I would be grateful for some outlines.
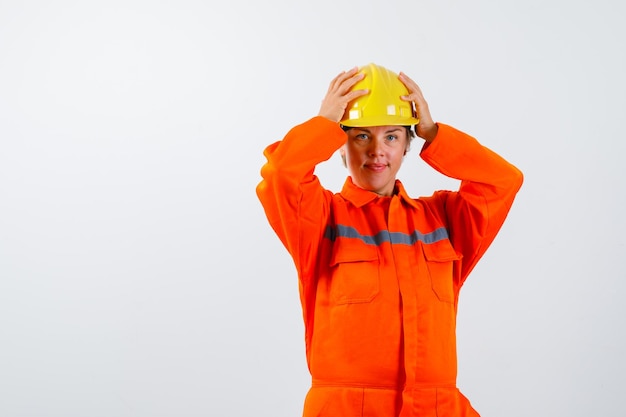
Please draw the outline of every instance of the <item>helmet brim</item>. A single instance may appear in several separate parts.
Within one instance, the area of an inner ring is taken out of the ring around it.
[[[419,119],[414,117],[390,117],[386,115],[381,116],[376,116],[364,117],[356,119],[347,119],[340,121],[340,125],[348,127],[357,127],[380,126],[413,126],[419,124]]]

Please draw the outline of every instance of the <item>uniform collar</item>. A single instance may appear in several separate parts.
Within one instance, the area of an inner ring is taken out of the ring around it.
[[[379,197],[376,193],[362,189],[354,184],[351,177],[347,177],[340,194],[347,200],[357,207],[361,207],[373,201]],[[411,198],[410,198],[401,182],[396,179],[395,184],[395,192],[393,197],[398,197],[413,207],[418,208],[417,203]]]

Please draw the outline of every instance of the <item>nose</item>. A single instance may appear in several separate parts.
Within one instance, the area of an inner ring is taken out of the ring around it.
[[[377,139],[371,141],[370,146],[368,152],[370,156],[372,156],[383,155],[384,151],[383,149],[383,145],[384,145],[381,140],[377,138]]]

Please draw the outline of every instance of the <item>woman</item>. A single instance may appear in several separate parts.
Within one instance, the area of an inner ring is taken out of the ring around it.
[[[331,83],[317,116],[291,130],[284,139],[267,147],[257,193],[269,222],[295,261],[305,324],[306,356],[313,383],[305,401],[303,417],[329,416],[479,416],[456,387],[456,351],[455,326],[459,289],[500,228],[522,183],[522,173],[495,153],[480,145],[475,139],[447,125],[434,122],[418,85],[403,73],[397,74],[373,63],[339,74]],[[461,180],[459,191],[438,191],[428,198],[411,199],[396,176],[413,137],[411,126],[424,142],[420,155],[425,162],[444,175]],[[315,165],[330,158],[338,148],[350,173],[340,194],[324,189],[314,174]]]

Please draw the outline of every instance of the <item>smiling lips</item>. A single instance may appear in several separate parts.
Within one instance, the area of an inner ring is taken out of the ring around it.
[[[389,166],[386,164],[373,163],[371,164],[365,164],[364,166],[368,169],[375,172],[382,172]]]

